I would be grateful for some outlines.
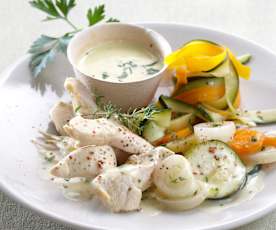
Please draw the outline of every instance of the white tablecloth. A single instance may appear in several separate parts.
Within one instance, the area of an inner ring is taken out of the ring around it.
[[[134,21],[151,21],[174,22],[193,24],[205,26],[216,29],[222,30],[229,33],[234,33],[255,41],[275,51],[276,51],[276,0],[267,0],[263,1],[257,0],[155,0],[110,0],[102,1],[78,0],[78,6],[71,15],[72,20],[81,25],[86,25],[86,20],[85,15],[86,9],[96,3],[106,3],[107,16],[116,17],[125,22]],[[26,53],[32,41],[37,38],[40,34],[58,35],[63,32],[67,32],[70,28],[62,22],[53,22],[43,23],[39,21],[45,17],[44,15],[30,7],[27,0],[0,0],[0,45],[1,49],[0,62],[0,69],[3,70],[7,66]],[[29,230],[44,229],[54,230],[61,229],[71,229],[48,220],[25,208],[10,199],[5,195],[0,192],[0,229],[13,230],[31,229]],[[253,223],[237,229],[243,230],[276,229],[276,212],[271,214]]]

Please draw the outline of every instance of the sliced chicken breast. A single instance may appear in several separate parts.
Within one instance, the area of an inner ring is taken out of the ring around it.
[[[133,133],[125,127],[110,119],[103,118],[95,119],[85,119],[79,116],[78,116],[70,120],[69,124],[64,126],[64,129],[69,136],[79,141],[81,146],[92,145],[110,145],[117,148],[129,153],[134,154],[139,154],[146,153],[152,150],[153,146],[148,142],[139,136]]]
[[[131,155],[127,161],[128,164],[152,164],[156,165],[157,164],[161,161],[169,156],[174,154],[174,152],[170,150],[165,147],[161,146],[159,146],[145,153],[138,155]]]
[[[151,186],[153,182],[153,173],[157,164],[170,155],[175,153],[163,147],[158,147],[145,154],[137,155],[133,155],[133,159],[129,160],[129,164],[127,163],[115,169],[108,170],[95,178],[92,182],[93,187],[95,192],[98,197],[103,203],[106,206],[111,210],[115,212],[131,211],[140,209],[141,198],[140,194]]]
[[[140,208],[140,204],[142,196],[142,191],[136,185],[134,181],[132,176],[123,172],[119,168],[115,168],[107,171],[100,175],[95,178],[92,183],[95,195],[101,200],[104,205],[114,212],[123,212],[139,210]]]
[[[63,128],[74,116],[74,113],[72,105],[68,103],[62,102],[60,101],[53,106],[50,111],[50,117],[55,126],[55,127],[57,131],[60,135],[66,135],[66,134]]]
[[[64,86],[70,95],[72,99],[72,102],[73,108],[76,114],[84,115],[88,115],[96,111],[97,110],[97,106],[94,100],[94,98],[92,94],[93,93],[89,91],[89,89],[84,86],[78,79],[74,78],[67,78],[65,81]]]
[[[144,191],[150,187],[152,183],[152,179],[153,173],[155,166],[154,164],[140,164],[134,165],[128,164],[124,164],[117,168],[125,175],[130,175],[133,179],[133,181],[135,184],[137,188],[141,189],[142,193]]]
[[[54,166],[51,168],[50,172],[53,176],[65,178],[82,177],[93,178],[108,169],[113,168],[117,166],[115,153],[113,149],[109,146],[105,145],[106,146],[86,146],[78,149],[72,152]]]

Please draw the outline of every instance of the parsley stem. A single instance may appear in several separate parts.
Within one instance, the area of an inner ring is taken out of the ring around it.
[[[78,30],[78,29],[68,18],[64,17],[63,20],[67,22],[74,30]]]

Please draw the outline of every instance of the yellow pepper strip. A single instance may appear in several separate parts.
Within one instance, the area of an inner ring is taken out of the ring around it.
[[[206,86],[200,87],[184,92],[179,95],[178,94],[175,98],[180,100],[189,104],[195,104],[203,102],[210,102],[218,99],[222,97],[225,93],[225,89],[224,85],[220,85],[222,86]]]
[[[217,109],[205,102],[203,102],[202,105],[207,108],[207,109],[211,111],[219,114],[223,116],[227,119],[227,118],[231,119],[235,117],[235,116],[232,111],[227,110],[223,110]],[[238,92],[237,96],[233,104],[234,108],[239,108],[241,99],[240,94],[240,92]]]
[[[208,56],[199,56],[191,57],[187,59],[187,66],[190,72],[198,72],[202,71],[202,72],[210,70],[218,65],[225,59],[227,52],[224,50],[223,52],[219,54],[212,57]]]
[[[207,71],[215,67],[225,59],[227,53],[224,47],[219,46],[205,41],[192,41],[180,49],[174,52],[165,58],[165,62],[171,69],[180,67],[181,66],[187,66],[188,71],[193,72],[198,72]]]
[[[247,66],[242,64],[233,54],[230,50],[230,49],[227,48],[227,50],[229,54],[229,56],[238,73],[239,76],[245,78],[243,79],[249,80],[250,78],[250,67]]]
[[[176,88],[179,88],[181,85],[186,84],[187,84],[187,72],[186,68],[182,67],[180,67],[176,69],[176,73],[177,83]]]
[[[155,146],[159,146],[160,145],[165,144],[173,140],[176,140],[177,139],[186,137],[192,134],[192,131],[190,127],[187,127],[183,129],[174,133],[171,133],[164,136],[160,139],[155,142]]]
[[[235,100],[233,104],[234,108],[239,108],[240,107],[241,99],[240,92],[238,92],[238,93]]]
[[[165,64],[167,64],[169,69],[175,69],[178,82],[178,86],[182,84],[186,84],[188,76],[192,76],[196,73],[200,73],[208,71],[212,69],[221,63],[228,55],[231,60],[237,71],[239,76],[249,80],[250,74],[250,68],[242,64],[234,55],[229,48],[224,47],[211,42],[200,40],[195,40],[197,41],[192,41],[186,44],[182,47],[169,55],[165,59]]]
[[[202,103],[203,106],[207,108],[207,109],[211,111],[219,114],[225,117],[226,118],[232,117],[233,116],[231,112],[227,110],[223,110],[217,109],[210,105],[206,103]]]

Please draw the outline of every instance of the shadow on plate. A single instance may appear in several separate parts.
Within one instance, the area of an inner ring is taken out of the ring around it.
[[[43,96],[48,88],[58,96],[61,97],[64,93],[64,89],[63,85],[66,78],[74,76],[73,70],[65,55],[61,54],[58,54],[55,58],[53,62],[49,63],[49,64],[43,72],[36,78],[30,78],[31,87],[37,91]]]

